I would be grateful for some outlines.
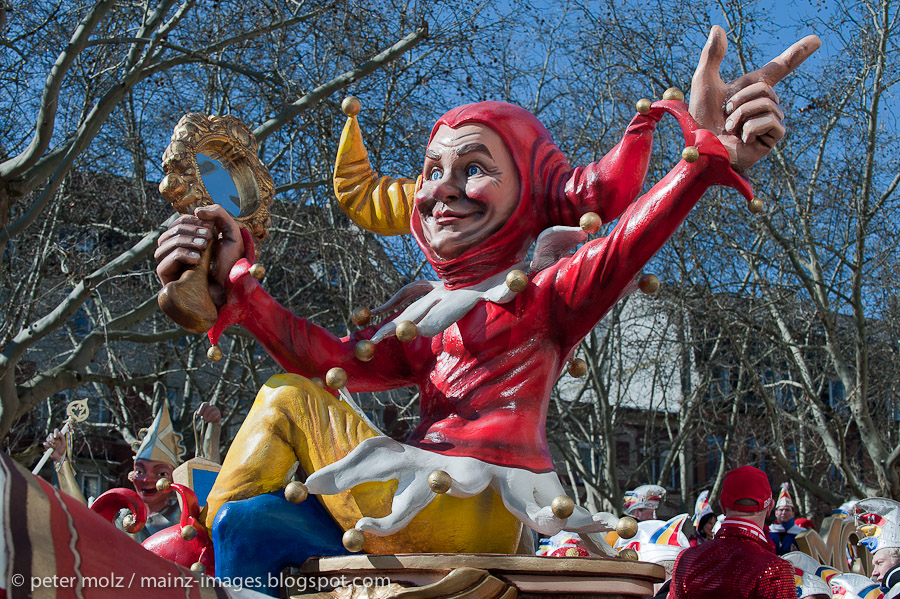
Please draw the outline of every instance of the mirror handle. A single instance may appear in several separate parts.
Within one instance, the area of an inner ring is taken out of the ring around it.
[[[158,303],[162,311],[177,324],[188,331],[199,334],[204,334],[212,328],[216,321],[218,313],[210,295],[208,275],[210,268],[214,244],[210,243],[202,254],[200,263],[192,268],[185,271],[178,280],[167,283],[160,291],[158,295]]]

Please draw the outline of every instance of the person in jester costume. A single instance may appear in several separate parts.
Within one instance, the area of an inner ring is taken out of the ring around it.
[[[262,497],[268,509],[288,503],[282,490],[296,462],[307,476],[306,486],[337,525],[337,538],[321,523],[312,528],[315,538],[330,541],[309,551],[363,550],[372,553],[427,552],[516,553],[523,524],[548,537],[565,529],[601,545],[618,518],[575,506],[570,511],[553,508],[563,489],[553,467],[544,430],[550,391],[580,342],[622,296],[636,290],[643,266],[669,238],[710,186],[731,185],[751,201],[752,192],[742,172],[768,153],[785,131],[773,86],[819,47],[818,37],[806,37],[759,70],[727,84],[718,75],[726,47],[724,30],[714,27],[694,77],[690,109],[678,98],[641,106],[620,143],[600,162],[573,169],[538,118],[522,108],[501,102],[484,102],[452,108],[435,123],[426,147],[422,174],[416,181],[379,177],[371,170],[360,141],[354,141],[355,107],[339,151],[334,183],[342,207],[360,225],[378,233],[411,233],[441,280],[413,282],[374,314],[384,318],[341,339],[280,306],[250,274],[254,253],[250,238],[221,207],[206,207],[179,218],[159,239],[157,274],[165,285],[199,262],[199,251],[215,241],[210,290],[220,314],[209,336],[214,343],[226,327],[237,324],[248,330],[286,371],[264,385],[230,449],[207,506],[206,523],[213,528],[236,530],[223,522],[236,505]],[[382,435],[352,403],[350,392],[387,390],[412,385],[419,387],[421,422],[404,444]],[[688,148],[670,173],[641,198],[655,123],[668,112],[681,124]],[[216,544],[217,573],[226,572],[219,559],[237,561],[249,569],[249,558],[225,555]],[[619,218],[609,235],[591,238],[601,224]],[[317,386],[313,378],[327,379],[331,388]],[[430,484],[433,474],[444,476],[444,483]],[[531,262],[524,258],[536,241]]]
[[[776,521],[768,526],[768,533],[774,544],[778,555],[782,555],[798,549],[795,538],[799,534],[806,530],[795,523],[794,503],[790,495],[788,483],[783,483],[782,487],[775,505],[774,516]]]

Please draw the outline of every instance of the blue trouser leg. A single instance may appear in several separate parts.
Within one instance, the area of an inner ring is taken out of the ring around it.
[[[279,594],[279,575],[284,567],[303,564],[309,557],[318,556],[347,555],[347,551],[342,544],[343,532],[314,496],[296,505],[286,501],[283,490],[242,500],[225,503],[218,512],[212,526],[212,537],[215,554],[215,573],[217,578],[235,586],[239,585],[275,596]]]

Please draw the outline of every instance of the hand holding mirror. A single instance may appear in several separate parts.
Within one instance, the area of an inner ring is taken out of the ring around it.
[[[163,169],[166,174],[159,186],[160,193],[182,214],[192,214],[196,207],[219,204],[259,241],[267,236],[269,221],[269,209],[274,193],[274,183],[266,168],[257,157],[258,146],[252,133],[244,123],[232,116],[213,116],[191,113],[184,116],[175,127],[170,143],[163,155]],[[187,330],[203,334],[216,322],[217,310],[209,292],[209,271],[217,236],[213,235],[213,242],[207,245],[197,266],[185,270],[178,280],[165,284],[158,296],[160,308],[174,321]]]

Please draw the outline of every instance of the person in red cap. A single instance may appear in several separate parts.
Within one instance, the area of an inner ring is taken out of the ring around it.
[[[774,504],[768,478],[764,472],[751,466],[742,466],[726,474],[719,503],[724,512],[725,519],[713,540],[686,550],[680,554],[676,562],[667,599],[718,599],[722,598],[773,599],[796,599],[796,591],[791,564],[775,555],[773,546],[763,528],[766,518],[771,512]]]

